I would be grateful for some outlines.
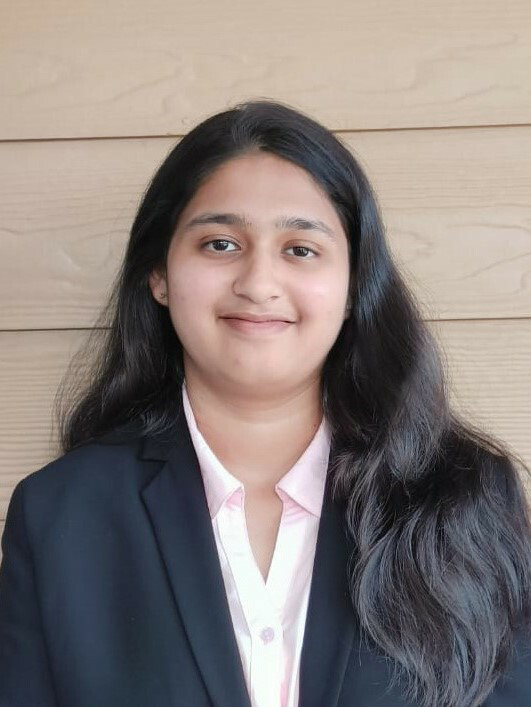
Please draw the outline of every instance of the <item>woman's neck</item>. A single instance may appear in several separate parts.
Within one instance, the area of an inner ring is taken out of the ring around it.
[[[267,400],[242,399],[236,393],[232,396],[220,392],[202,384],[200,380],[187,376],[186,390],[198,429],[213,452],[227,470],[242,482],[247,491],[260,493],[273,490],[275,485],[289,470],[308,446],[322,421],[322,410],[320,396],[319,381],[279,398],[275,403],[271,397]]]

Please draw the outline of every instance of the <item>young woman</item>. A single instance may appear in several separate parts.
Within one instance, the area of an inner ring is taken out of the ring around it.
[[[377,202],[364,173],[348,149],[322,125],[283,104],[257,100],[205,119],[179,142],[157,171],[139,207],[110,307],[111,323],[92,378],[64,422],[63,456],[20,482],[12,495],[5,528],[0,583],[0,707],[362,707],[528,707],[531,703],[531,533],[526,500],[515,462],[503,444],[481,434],[450,411],[438,350],[388,252]]]

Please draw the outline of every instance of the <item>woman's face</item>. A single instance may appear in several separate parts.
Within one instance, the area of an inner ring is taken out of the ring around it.
[[[208,385],[234,392],[271,397],[283,392],[300,390],[318,381],[323,363],[345,320],[349,278],[349,263],[347,238],[333,204],[304,170],[286,160],[262,152],[231,159],[215,170],[200,186],[181,214],[169,248],[165,273],[153,272],[150,278],[151,289],[158,302],[167,305],[174,328],[182,344],[186,379],[199,376]],[[259,323],[248,321],[254,317],[273,321]]]

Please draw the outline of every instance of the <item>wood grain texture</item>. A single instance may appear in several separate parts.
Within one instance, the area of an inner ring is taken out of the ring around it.
[[[461,415],[486,431],[490,431],[504,441],[531,468],[531,319],[516,320],[431,322],[430,326],[440,345],[447,374],[451,402]]]
[[[531,405],[531,319],[526,320],[438,322],[431,325],[448,359],[452,399],[468,419],[500,436],[531,466]],[[56,433],[51,424],[51,413],[55,392],[70,357],[86,336],[86,332],[72,331],[44,332],[0,332],[0,397],[3,403],[0,409],[0,518],[4,518],[8,500],[17,481],[42,466],[57,455]]]
[[[362,133],[341,136],[368,173],[380,201],[390,248],[420,301],[427,319],[531,317],[531,176],[531,127]],[[176,140],[172,139],[134,139],[0,144],[0,302],[0,330],[92,327],[103,304],[120,261],[134,213],[147,182]]]
[[[52,422],[52,412],[55,394],[69,361],[87,333],[77,331],[47,332],[20,332],[0,333],[0,398],[2,402],[0,409],[0,518],[4,518],[7,498],[17,481],[57,456],[57,432]]]
[[[126,5],[118,1],[21,0],[5,8],[0,26],[0,139],[11,139],[184,134],[194,123],[241,100],[264,97],[282,100],[317,117],[334,130],[477,125],[519,124],[531,122],[531,4],[526,0],[404,0],[400,3],[341,0],[328,7],[315,0],[299,0],[289,3],[278,0],[260,4],[234,0],[184,4],[163,0],[153,0],[147,9],[144,1],[130,0]]]

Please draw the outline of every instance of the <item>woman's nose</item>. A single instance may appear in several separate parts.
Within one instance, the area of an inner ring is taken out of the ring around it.
[[[233,287],[234,293],[241,296],[245,296],[257,302],[265,301],[282,293],[279,277],[279,264],[271,253],[256,252],[239,260],[237,267],[237,273],[234,280]]]

